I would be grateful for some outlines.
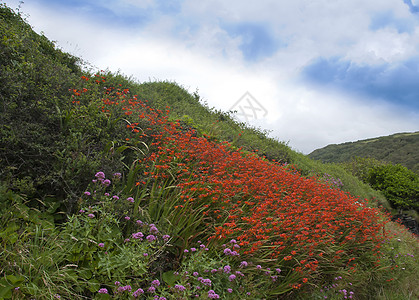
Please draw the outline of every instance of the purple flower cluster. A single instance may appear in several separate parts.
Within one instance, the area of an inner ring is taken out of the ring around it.
[[[217,294],[216,294],[214,290],[209,290],[208,293],[208,298],[213,299],[218,299],[221,297]]]

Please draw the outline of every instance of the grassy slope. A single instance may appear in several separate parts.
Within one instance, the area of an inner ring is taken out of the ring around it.
[[[388,136],[345,143],[337,145],[329,145],[323,148],[315,150],[309,154],[309,157],[324,162],[335,163],[346,162],[350,161],[352,157],[356,156],[361,157],[369,157],[395,164],[400,164],[410,169],[419,174],[419,132],[414,132],[412,133],[399,133]]]
[[[107,173],[128,166],[138,158],[139,143],[125,141],[126,134],[123,130],[128,122],[135,121],[128,117],[101,113],[96,100],[101,97],[102,91],[90,85],[89,96],[84,96],[82,89],[75,91],[73,89],[84,84],[80,78],[83,74],[77,64],[78,59],[55,49],[54,45],[45,38],[32,32],[29,26],[3,6],[1,12],[2,47],[0,51],[0,94],[2,102],[1,113],[1,126],[0,156],[2,184],[2,202],[9,203],[22,213],[22,209],[29,212],[28,217],[11,217],[3,205],[2,241],[6,254],[10,246],[16,242],[15,236],[23,232],[21,227],[9,227],[7,221],[24,218],[25,222],[38,229],[53,220],[59,221],[63,210],[70,212],[78,208],[76,202],[87,187],[93,174],[98,170],[103,170]],[[148,100],[151,106],[162,109],[169,105],[171,109],[170,120],[180,119],[185,128],[195,128],[200,136],[204,136],[211,140],[229,141],[233,149],[242,148],[248,153],[256,151],[270,160],[297,165],[303,175],[323,177],[325,173],[342,180],[343,190],[361,198],[375,199],[383,205],[387,202],[383,196],[362,183],[335,164],[322,164],[290,149],[283,143],[267,137],[262,130],[235,123],[228,114],[211,109],[201,103],[197,93],[191,94],[176,83],[166,82],[151,82],[139,84],[119,74],[103,74],[109,86],[129,88],[132,95],[137,94],[139,98]],[[414,273],[400,279],[399,283],[405,287],[405,292],[381,287],[382,300],[400,297],[409,298],[409,293],[418,294],[417,288],[409,282],[416,277]],[[417,245],[407,233],[401,233],[398,228],[394,231],[405,242],[399,247],[401,252],[417,252]],[[76,108],[70,104],[70,94],[80,93],[80,105]],[[33,249],[49,245],[32,244]],[[21,195],[25,198],[12,194],[8,188]],[[1,269],[2,277],[10,279]],[[22,203],[23,199],[30,202]],[[103,79],[98,75],[97,80]]]

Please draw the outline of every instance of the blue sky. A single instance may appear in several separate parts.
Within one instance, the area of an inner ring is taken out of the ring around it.
[[[201,96],[209,105],[226,111],[237,106],[238,101],[248,91],[267,114],[253,118],[249,123],[272,131],[271,136],[288,143],[293,149],[306,153],[329,144],[353,141],[400,132],[419,131],[419,0],[316,0],[263,0],[257,1],[243,0],[217,1],[199,0],[168,1],[160,0],[25,0],[21,9],[36,32],[42,32],[64,50],[85,59],[93,69],[108,69],[131,75],[140,82],[151,80],[174,80],[192,92],[198,89]],[[19,1],[5,1],[12,8],[19,6]]]

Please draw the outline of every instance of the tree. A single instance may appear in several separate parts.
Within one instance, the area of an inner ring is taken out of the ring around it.
[[[367,179],[368,182],[374,189],[381,190],[394,208],[405,209],[412,209],[419,210],[419,176],[414,173],[414,172],[399,164],[395,165],[388,164],[371,168],[368,174]]]

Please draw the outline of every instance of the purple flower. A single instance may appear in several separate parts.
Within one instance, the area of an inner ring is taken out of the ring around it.
[[[155,225],[153,223],[151,227],[150,225],[150,233],[155,234],[157,234],[159,231]]]
[[[122,177],[122,174],[118,172],[116,173],[114,173],[113,176],[119,179]]]
[[[88,191],[86,191],[85,190],[84,195],[89,196],[92,194]]]
[[[80,208],[79,213],[84,213],[86,211],[82,209],[81,210]]]
[[[184,253],[188,253],[189,251],[190,250],[186,249],[185,248]]]
[[[148,256],[148,253],[143,253],[143,256],[146,257]]]
[[[152,286],[148,288],[148,292],[153,293],[155,293],[156,289],[154,286]]]
[[[168,235],[163,235],[163,239],[166,243],[170,238],[170,236]]]
[[[99,247],[103,248],[104,247],[104,243],[99,243],[98,246]]]
[[[119,200],[119,197],[116,195],[115,194],[112,198],[116,200]]]
[[[261,269],[262,269],[261,265],[257,265],[256,268],[260,270]]]
[[[141,220],[137,220],[136,223],[139,225],[143,225],[143,222]]]
[[[137,239],[142,239],[144,236],[145,235],[141,232],[136,232],[138,233],[133,233],[132,236],[132,238]]]
[[[117,286],[119,286],[121,283],[119,281],[115,281],[114,285],[115,284]]]
[[[109,179],[105,179],[102,183],[103,185],[108,186],[112,183],[111,182]]]
[[[281,269],[280,268],[276,268],[276,270],[279,274],[281,271]]]
[[[230,275],[228,279],[229,279],[230,282],[234,281],[236,279],[236,275],[232,274],[233,275]]]
[[[191,249],[192,253],[193,252],[197,251],[197,249],[193,247]]]
[[[125,216],[125,220],[130,220],[130,217],[129,216]]]
[[[100,179],[104,179],[105,177],[105,176],[104,172],[97,172],[95,175],[96,178]]]
[[[245,261],[242,261],[240,265],[240,267],[247,267],[248,265],[249,264]]]
[[[226,255],[230,255],[231,253],[231,249],[227,248],[223,250],[223,253]]]
[[[157,238],[153,235],[149,235],[145,238],[150,242],[155,241]]]
[[[140,288],[138,289],[134,292],[133,292],[132,296],[136,298],[140,296],[142,294],[144,294],[144,290]]]
[[[118,291],[121,292],[127,291],[131,291],[131,289],[132,289],[130,285],[125,285],[127,286],[122,286],[118,288]]]
[[[128,197],[127,200],[129,202],[134,203],[134,198],[132,197]]]
[[[155,279],[157,280],[153,280],[151,284],[156,287],[160,285],[160,284],[159,280]]]
[[[187,289],[182,285],[177,284],[173,287],[179,291],[184,291]]]
[[[98,293],[104,294],[108,294],[108,290],[106,288],[102,288],[100,289],[99,289]]]
[[[193,272],[193,276],[197,277],[199,274],[198,272]]]
[[[226,266],[225,265],[223,269],[224,273],[228,273],[227,274],[231,272],[231,267],[227,265]]]
[[[216,294],[214,290],[209,290],[208,293],[208,298],[213,299],[218,299],[221,297],[217,294]]]
[[[110,196],[110,194],[106,192],[106,193],[103,194],[106,196]]]
[[[227,289],[228,293],[232,293],[233,290],[230,288]]]
[[[94,218],[95,216],[95,215],[91,213],[89,214],[88,215],[89,218]]]
[[[200,282],[205,285],[210,286],[212,285],[210,284],[212,284],[210,279],[201,279]]]
[[[234,239],[233,239],[229,242],[235,244],[238,242]]]

